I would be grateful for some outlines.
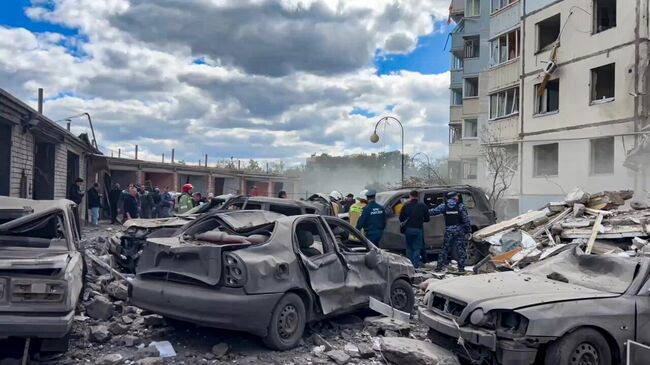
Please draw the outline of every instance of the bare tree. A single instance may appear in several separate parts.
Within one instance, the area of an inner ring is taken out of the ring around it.
[[[501,133],[501,128],[497,126],[490,128],[483,126],[480,133],[481,139],[481,149],[487,165],[489,177],[488,190],[487,192],[490,204],[494,207],[511,186],[517,170],[518,158],[518,154],[513,152],[512,147],[516,148],[516,145],[504,143]]]

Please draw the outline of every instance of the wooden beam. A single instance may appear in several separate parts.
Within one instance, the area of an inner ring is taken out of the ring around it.
[[[603,219],[603,215],[599,214],[597,217],[592,230],[591,235],[587,243],[587,245],[585,253],[587,254],[591,254],[596,238],[598,235],[601,224]]]

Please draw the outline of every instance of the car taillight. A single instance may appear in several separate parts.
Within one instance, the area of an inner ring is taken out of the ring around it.
[[[230,287],[241,287],[245,284],[247,276],[246,268],[241,259],[236,255],[232,253],[225,253],[223,256],[223,263],[224,267],[223,271],[224,275],[224,282],[225,286]]]
[[[66,288],[66,284],[57,282],[31,282],[22,281],[18,282],[12,283],[11,294],[11,302],[60,302],[64,299]]]

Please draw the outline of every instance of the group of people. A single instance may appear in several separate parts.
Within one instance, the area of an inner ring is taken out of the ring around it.
[[[424,241],[424,224],[430,221],[431,216],[443,215],[445,222],[445,230],[443,246],[438,258],[436,270],[441,271],[448,265],[452,256],[456,258],[459,273],[465,272],[466,250],[468,237],[471,233],[471,227],[468,212],[461,200],[460,194],[455,192],[447,193],[447,201],[431,209],[419,199],[419,193],[416,189],[409,193],[409,199],[402,203],[396,214],[399,214],[400,232],[405,236],[407,256],[416,268],[421,266],[426,255],[426,249]],[[348,213],[350,223],[363,233],[374,245],[379,245],[386,227],[387,215],[386,209],[376,201],[376,190],[371,189],[360,192],[357,196],[356,201],[341,210]],[[330,197],[334,204],[344,207],[350,203],[338,198],[337,192],[333,192]]]

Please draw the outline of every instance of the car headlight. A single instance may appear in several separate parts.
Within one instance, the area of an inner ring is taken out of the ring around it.
[[[487,314],[480,308],[475,310],[470,314],[470,323],[476,326],[482,327],[486,325],[490,322],[491,316],[492,315]]]
[[[526,333],[528,325],[528,319],[522,315],[514,311],[507,310],[509,311],[499,311],[498,314],[496,324],[497,335],[523,335]]]

